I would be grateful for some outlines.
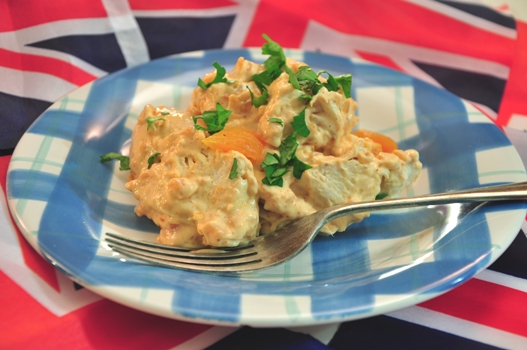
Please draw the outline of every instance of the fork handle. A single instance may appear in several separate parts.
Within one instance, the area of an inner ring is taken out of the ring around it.
[[[473,202],[506,201],[527,201],[527,182],[518,182],[509,184],[485,187],[420,196],[363,202],[339,205],[323,210],[327,222],[342,216],[353,213],[403,208],[408,208],[431,205],[436,205],[452,203]]]

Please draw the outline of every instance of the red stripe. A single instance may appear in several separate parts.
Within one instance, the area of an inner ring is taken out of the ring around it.
[[[391,58],[387,56],[374,54],[360,51],[356,50],[357,54],[362,58],[369,61],[374,62],[376,63],[399,71],[403,71],[400,66],[397,65]]]
[[[513,113],[527,116],[527,23],[523,22],[517,21],[517,29],[518,35],[517,46],[515,52],[516,54],[511,69],[509,78],[507,82],[499,112],[497,122],[501,125],[507,125]]]
[[[58,77],[71,83],[80,86],[85,84],[97,78],[97,77],[69,63],[53,58],[29,54],[24,54],[0,48],[0,66],[24,71],[44,73]]]
[[[16,30],[59,20],[108,17],[100,0],[84,1],[58,0],[49,1],[35,0],[4,0],[0,2],[0,32],[4,32]]]
[[[183,343],[211,328],[209,325],[203,325],[172,320],[140,312],[105,299],[98,301],[61,317],[52,314],[0,271],[0,306],[0,334],[0,349],[150,349],[154,350],[171,348]]]
[[[527,293],[485,281],[476,279],[471,279],[466,283],[443,295],[428,301],[420,304],[419,306],[442,313],[469,321],[526,337],[527,337],[527,324],[526,320],[527,310]]]
[[[486,31],[411,3],[391,0],[383,2],[381,7],[376,0],[355,1],[350,9],[350,3],[336,0],[322,2],[314,0],[262,0],[259,5],[252,25],[244,43],[245,46],[259,46],[263,41],[260,34],[265,33],[286,47],[299,47],[306,31],[309,21],[315,21],[342,33],[377,38],[489,60],[511,66],[515,44],[515,40]]]
[[[129,0],[129,3],[132,10],[163,10],[168,9],[172,10],[177,9],[185,10],[190,9],[207,9],[224,7],[231,6],[239,6],[236,2],[228,0],[202,0],[198,1],[192,0],[178,0],[174,1],[164,0],[151,0],[147,1],[141,0]]]

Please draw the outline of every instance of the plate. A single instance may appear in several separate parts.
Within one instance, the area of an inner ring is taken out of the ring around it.
[[[104,231],[153,239],[159,231],[149,219],[137,217],[133,211],[135,200],[124,188],[128,172],[120,172],[116,163],[99,163],[99,156],[111,151],[125,151],[138,115],[146,103],[185,108],[199,77],[213,70],[212,62],[217,61],[231,71],[239,56],[261,62],[265,59],[257,49],[196,52],[169,57],[111,74],[84,86],[56,102],[36,120],[17,145],[8,170],[8,203],[17,223],[25,237],[40,254],[79,284],[107,298],[143,311],[172,318],[211,324],[269,327],[322,324],[362,318],[388,312],[427,300],[458,286],[492,263],[509,245],[517,234],[526,213],[525,204],[486,205],[466,215],[460,206],[406,210],[378,213],[332,237],[318,237],[310,247],[292,261],[267,271],[239,276],[220,276],[162,268],[115,257],[99,242]],[[353,73],[352,95],[358,102],[361,127],[387,134],[396,140],[403,149],[413,148],[419,150],[424,168],[419,180],[402,195],[416,195],[526,180],[526,172],[517,152],[501,131],[485,116],[470,104],[443,90],[404,74],[360,60],[286,49],[286,55],[308,63],[316,71],[324,69],[335,75]]]

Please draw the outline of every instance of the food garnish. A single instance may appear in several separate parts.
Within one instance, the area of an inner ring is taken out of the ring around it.
[[[113,152],[109,152],[109,153],[100,156],[100,160],[102,163],[107,162],[113,160],[118,160],[120,161],[120,165],[119,170],[123,171],[126,170],[130,170],[130,158],[121,154]]]
[[[195,128],[199,130],[207,131],[211,135],[222,130],[227,122],[228,118],[232,111],[224,109],[219,102],[216,105],[216,110],[205,111],[202,115],[194,116],[192,117],[195,124]],[[206,127],[201,126],[198,122],[198,120],[202,120],[206,125]]]

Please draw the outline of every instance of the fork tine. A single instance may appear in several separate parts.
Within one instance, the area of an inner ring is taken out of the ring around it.
[[[186,258],[168,254],[157,253],[141,249],[136,249],[123,246],[114,246],[110,244],[110,247],[117,252],[135,257],[139,257],[145,260],[169,263],[173,263],[190,265],[209,266],[232,266],[258,262],[261,260],[253,255],[257,253],[250,255],[224,259],[213,257],[210,260],[205,257],[193,258]]]
[[[164,245],[146,241],[133,239],[108,232],[105,240],[110,246],[119,247],[125,247],[129,249],[133,249],[177,257],[183,258],[200,259],[233,259],[256,254],[253,244],[235,247],[225,247],[214,249],[203,249],[195,250],[184,248]]]
[[[256,269],[262,260],[256,255],[259,253],[255,250],[253,245],[241,247],[236,247],[236,249],[222,250],[216,249],[208,251],[207,250],[193,251],[176,247],[165,246],[149,242],[139,241],[115,234],[107,234],[106,241],[109,247],[114,251],[121,254],[141,260],[163,266],[174,267],[195,271],[224,272],[243,272]]]

